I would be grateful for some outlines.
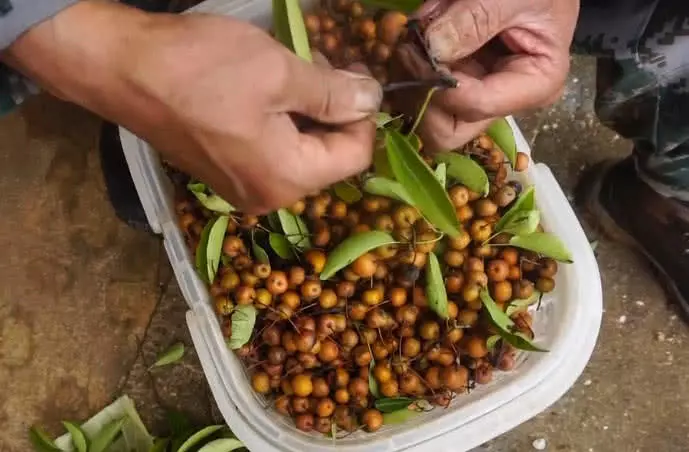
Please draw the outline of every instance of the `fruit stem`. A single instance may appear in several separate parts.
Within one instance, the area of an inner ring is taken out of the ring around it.
[[[438,86],[432,86],[429,90],[416,118],[414,123],[407,136],[410,137],[414,134],[420,123],[428,107],[432,97],[434,93],[438,90]]]

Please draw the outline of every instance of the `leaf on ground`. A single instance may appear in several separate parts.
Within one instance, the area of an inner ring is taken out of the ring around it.
[[[219,267],[223,244],[229,221],[229,216],[219,216],[213,223],[208,236],[208,241],[206,249],[207,279],[211,285],[214,281]]]
[[[530,250],[544,256],[549,257],[561,262],[572,263],[573,259],[571,254],[562,241],[556,236],[552,234],[543,232],[535,232],[525,235],[515,236],[511,238],[509,244],[518,248]]]
[[[428,264],[426,267],[426,295],[429,307],[434,312],[442,319],[449,319],[448,306],[448,301],[445,283],[438,258],[435,253],[429,253],[428,258]]]
[[[203,440],[212,435],[224,427],[223,425],[212,425],[204,428],[198,431],[189,437],[180,447],[176,452],[186,452],[190,450],[195,446],[199,445]]]
[[[494,230],[497,231],[501,231],[507,223],[511,221],[513,217],[517,215],[520,212],[532,210],[536,210],[535,195],[535,190],[533,185],[525,190],[517,199],[510,208],[496,224]]]
[[[437,163],[445,163],[447,166],[447,176],[457,181],[471,190],[484,196],[488,194],[489,188],[489,180],[487,174],[481,165],[469,157],[452,152],[437,154],[436,159]]]
[[[410,205],[413,205],[411,198],[402,185],[398,182],[394,180],[380,176],[374,176],[366,180],[363,189],[368,193],[397,200]]]
[[[387,130],[385,140],[388,159],[396,180],[401,183],[414,205],[430,223],[442,231],[453,237],[458,235],[460,227],[454,208],[444,187],[442,187],[430,168],[406,138],[398,132],[393,130]]]
[[[294,247],[302,251],[309,250],[312,246],[309,237],[309,230],[305,223],[301,217],[292,213],[287,209],[278,209],[277,213],[283,231],[285,236]]]
[[[36,452],[62,452],[41,428],[37,426],[32,426],[29,430],[29,439],[33,446]]]
[[[333,188],[336,196],[346,203],[351,204],[358,202],[362,198],[362,194],[358,187],[346,181],[343,181],[336,184]]]
[[[513,131],[508,122],[505,118],[499,118],[490,125],[486,133],[494,142],[505,155],[513,167],[515,165],[517,153],[517,147]]]
[[[326,263],[320,275],[320,280],[326,280],[334,276],[337,272],[350,264],[363,254],[378,247],[389,244],[396,243],[394,239],[390,234],[380,231],[367,231],[350,236],[343,241],[333,250],[328,255]]]
[[[93,438],[89,452],[105,452],[110,446],[121,432],[124,425],[128,418],[124,417],[108,424]]]
[[[384,413],[391,413],[399,410],[406,409],[415,401],[415,399],[404,397],[396,397],[394,398],[382,398],[375,401],[375,408]]]
[[[280,257],[288,260],[294,257],[292,246],[289,241],[284,235],[279,233],[271,232],[269,235],[269,243],[274,252]]]
[[[496,304],[486,289],[483,289],[480,293],[480,297],[488,315],[492,323],[498,330],[498,334],[507,342],[519,349],[529,351],[547,352],[548,351],[539,347],[534,344],[520,333],[514,333],[512,330],[515,324]]]
[[[231,317],[231,336],[228,342],[229,348],[233,350],[239,349],[249,341],[253,332],[257,314],[256,309],[253,305],[242,305],[235,308]]]
[[[222,438],[210,442],[198,450],[198,452],[230,452],[244,447],[244,445],[241,441],[237,439],[226,438]]]
[[[162,353],[158,357],[156,361],[151,367],[152,368],[159,367],[171,364],[176,362],[180,360],[184,355],[185,351],[185,347],[183,343],[178,342]]]

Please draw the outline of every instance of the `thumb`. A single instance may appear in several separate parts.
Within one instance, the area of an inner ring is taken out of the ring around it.
[[[291,112],[299,113],[322,123],[333,124],[340,124],[358,121],[378,112],[382,101],[383,94],[381,85],[373,78],[367,75],[358,73],[321,67],[303,62],[299,62],[292,73],[292,88],[290,89],[288,107]]]
[[[518,11],[508,11],[518,2],[501,0],[457,0],[450,6],[448,10],[435,20],[431,22],[425,33],[432,56],[439,61],[445,63],[451,63],[474,53],[503,30],[505,21]]]

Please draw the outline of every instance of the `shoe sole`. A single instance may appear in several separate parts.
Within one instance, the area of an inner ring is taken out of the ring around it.
[[[682,309],[685,320],[689,321],[689,301],[682,294],[673,280],[654,257],[630,234],[618,225],[600,202],[597,195],[601,192],[603,176],[613,164],[619,162],[615,160],[609,160],[602,163],[592,176],[593,187],[587,188],[583,201],[583,206],[591,215],[595,224],[603,233],[609,239],[627,246],[642,255],[651,265],[670,299],[678,304]]]

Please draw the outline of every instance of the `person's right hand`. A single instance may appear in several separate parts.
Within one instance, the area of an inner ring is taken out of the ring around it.
[[[206,183],[238,208],[249,213],[261,213],[293,203],[305,195],[363,170],[370,164],[375,130],[374,123],[368,117],[378,111],[382,97],[381,86],[371,77],[314,65],[298,58],[260,29],[227,17],[203,15],[150,15],[124,6],[85,0],[32,29],[11,46],[5,60],[59,96],[79,104],[129,129],[149,142],[174,165]],[[295,124],[293,115],[301,115],[327,125],[300,131]]]

